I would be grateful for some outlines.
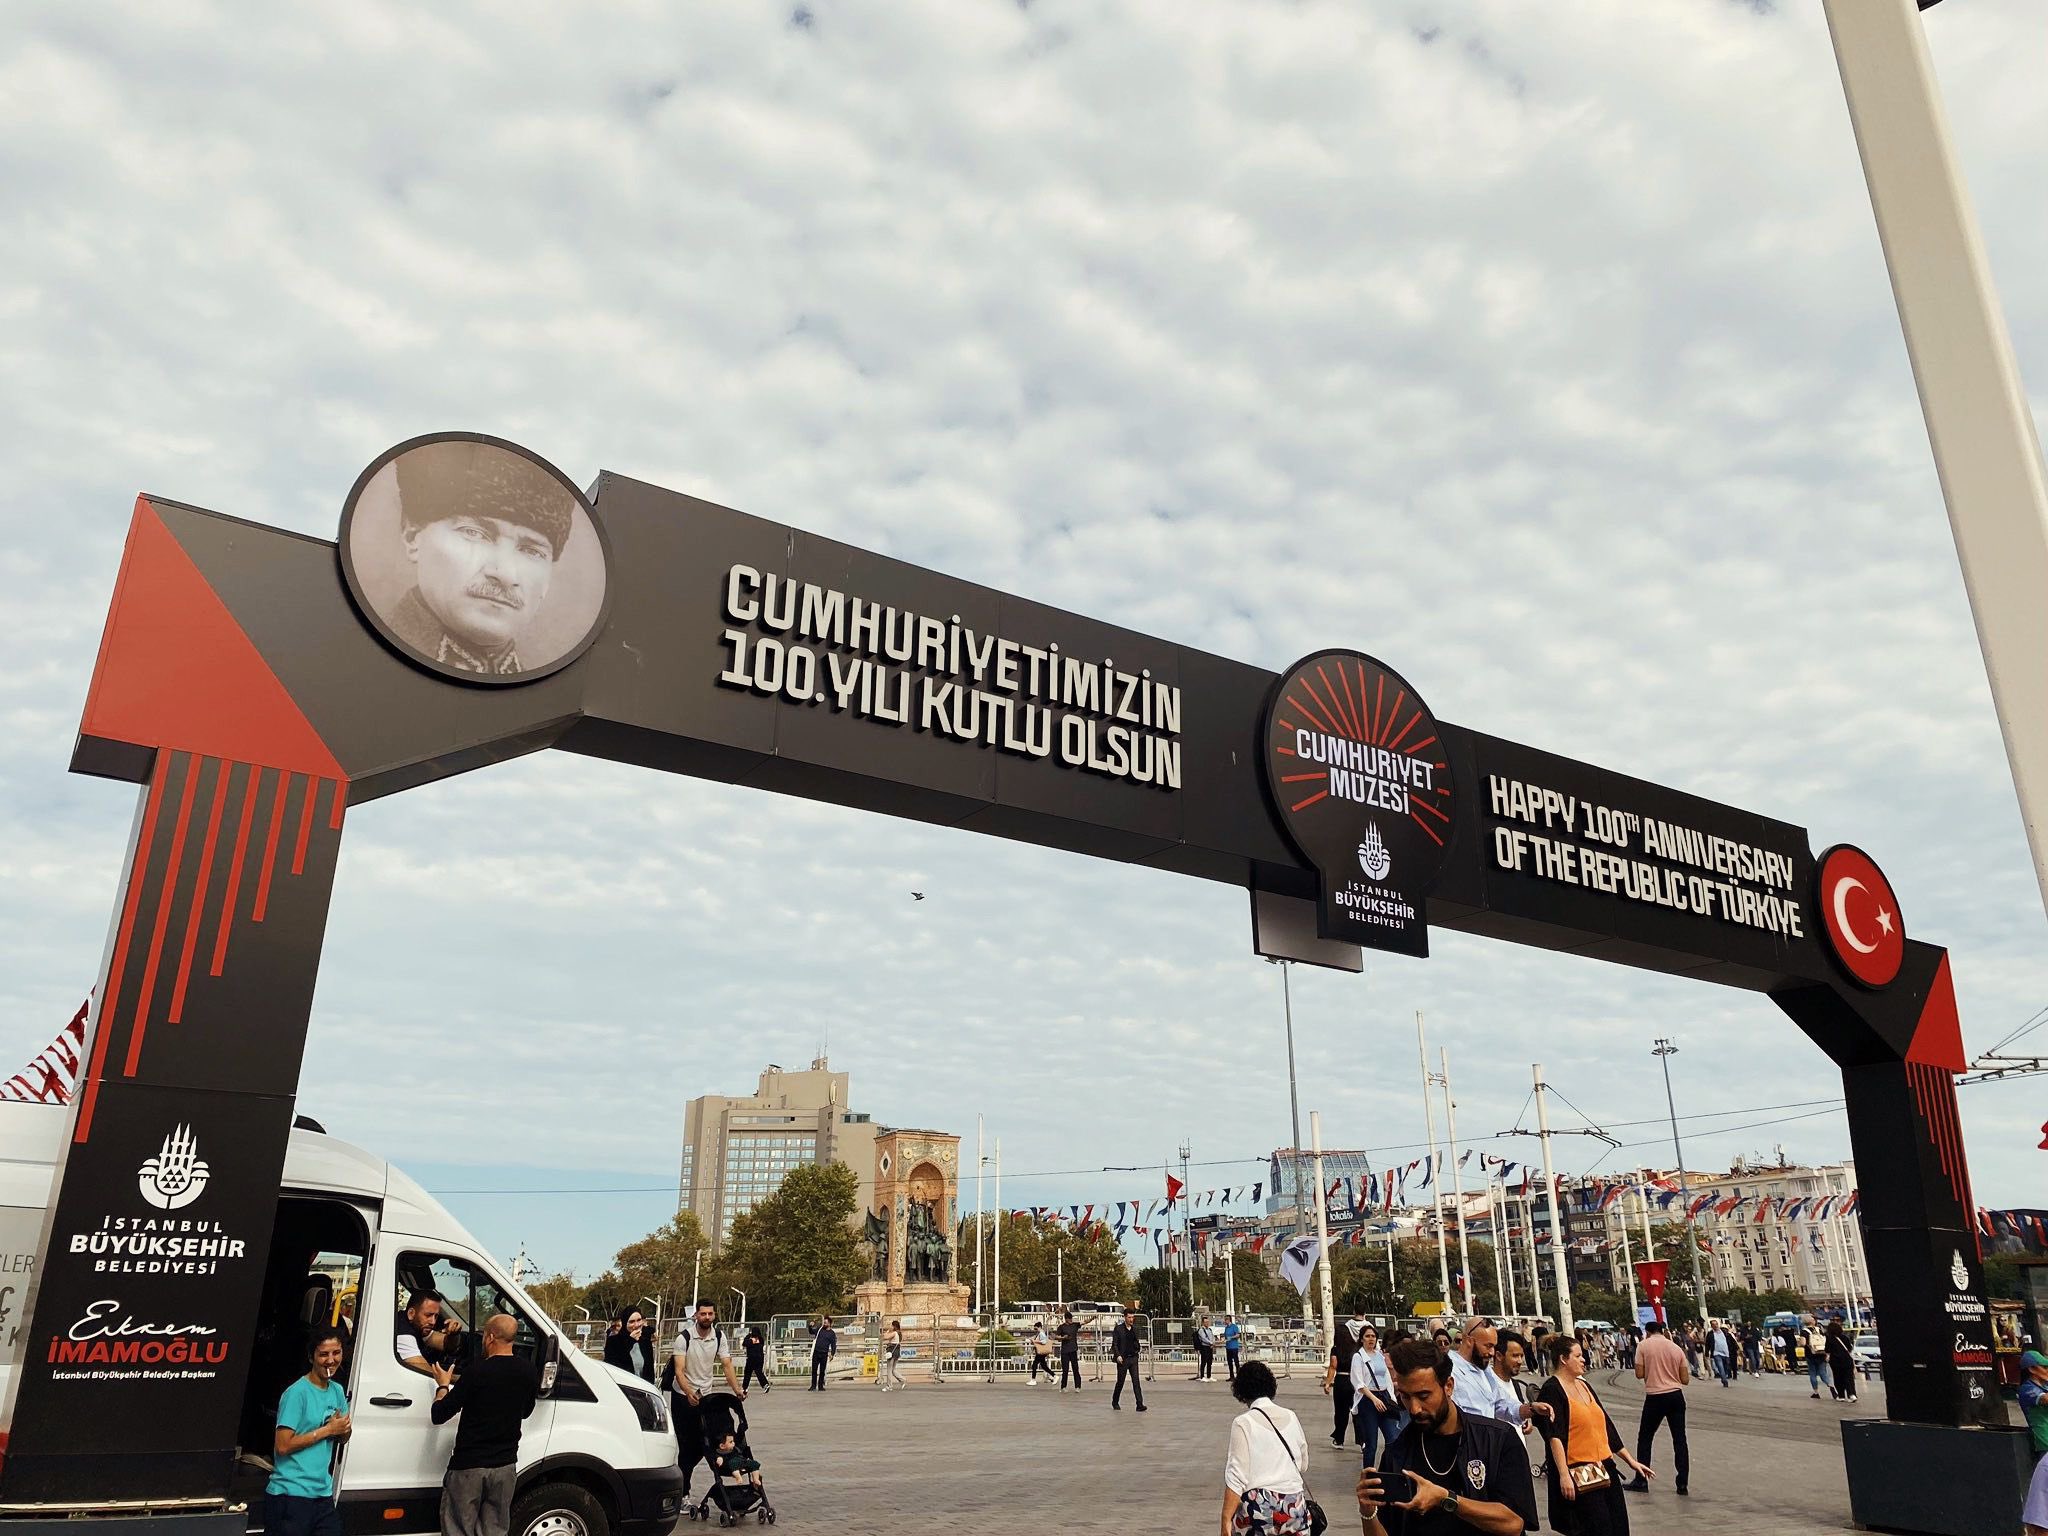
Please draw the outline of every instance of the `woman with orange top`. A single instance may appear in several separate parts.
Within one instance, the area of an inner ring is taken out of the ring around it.
[[[1549,1447],[1548,1483],[1550,1527],[1566,1536],[1628,1536],[1629,1520],[1615,1459],[1646,1480],[1655,1474],[1626,1449],[1618,1430],[1585,1377],[1588,1362],[1582,1341],[1567,1334],[1545,1340],[1556,1372],[1541,1388],[1537,1400],[1551,1406],[1552,1416],[1544,1431]]]

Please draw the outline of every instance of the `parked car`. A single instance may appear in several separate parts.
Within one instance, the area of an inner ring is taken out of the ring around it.
[[[1856,1368],[1867,1378],[1881,1373],[1881,1353],[1878,1333],[1871,1330],[1858,1331],[1852,1342],[1851,1351]]]

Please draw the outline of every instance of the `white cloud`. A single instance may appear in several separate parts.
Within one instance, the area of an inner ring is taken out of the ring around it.
[[[1588,4],[1529,17],[1516,5],[905,3],[887,7],[617,9],[337,7],[240,15],[202,4],[30,9],[0,52],[0,283],[6,677],[0,679],[0,1045],[26,1057],[67,1016],[98,962],[129,796],[62,773],[131,499],[141,489],[325,535],[359,467],[414,432],[467,425],[526,441],[583,479],[605,466],[1086,613],[1272,666],[1322,643],[1357,643],[1409,672],[1444,716],[1861,841],[1892,873],[1915,931],[1953,946],[1968,1041],[1984,1046],[2040,1003],[2043,924],[1821,18],[1814,7]],[[682,1098],[829,1045],[880,1119],[1002,1126],[1014,1173],[1160,1158],[1188,1134],[1199,1157],[1258,1155],[1287,1134],[1274,976],[1250,958],[1241,892],[562,756],[520,763],[363,809],[351,821],[309,1060],[309,1107],[394,1154],[459,1162],[546,1161],[669,1175]],[[1829,1067],[1763,1000],[1446,936],[1431,963],[1377,962],[1365,981],[1303,976],[1297,998],[1304,1093],[1346,1143],[1414,1141],[1412,1011],[1453,1047],[1469,1139],[1512,1122],[1534,1054],[1588,1111],[1629,1119],[1655,1086],[1648,1039],[1676,1035],[1687,1108],[1739,1108],[1831,1092]],[[2043,20],[2024,0],[1974,0],[1926,18],[2024,368],[2048,372],[2048,218],[2037,195],[2048,113],[2019,60],[2039,55]],[[2015,1203],[2039,1180],[2011,1089],[1965,1093],[1979,1196]],[[1701,1143],[1701,1158],[1782,1136],[1813,1156],[1842,1150],[1840,1124],[1806,1121]],[[382,1088],[395,1051],[445,1090],[430,1112]],[[1137,1187],[1020,1178],[1015,1199],[1124,1197]]]

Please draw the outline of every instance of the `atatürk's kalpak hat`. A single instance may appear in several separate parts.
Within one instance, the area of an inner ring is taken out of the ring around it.
[[[459,516],[491,517],[512,521],[532,529],[547,539],[557,560],[572,530],[575,499],[550,472],[522,455],[487,443],[450,440],[428,443],[401,454],[395,462],[403,518],[414,525]]]

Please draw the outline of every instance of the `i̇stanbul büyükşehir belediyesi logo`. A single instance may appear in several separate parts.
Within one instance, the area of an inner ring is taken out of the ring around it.
[[[1322,937],[1420,956],[1428,953],[1423,901],[1443,863],[1454,823],[1455,790],[1435,717],[1404,678],[1371,657],[1350,650],[1327,650],[1303,659],[1281,677],[1267,706],[1262,755],[1270,803],[1290,839],[1321,875],[1317,925]]]
[[[150,1205],[165,1210],[178,1210],[192,1204],[203,1192],[210,1178],[210,1166],[198,1156],[196,1139],[188,1126],[181,1125],[165,1137],[159,1152],[142,1163],[138,1172],[138,1191]]]

